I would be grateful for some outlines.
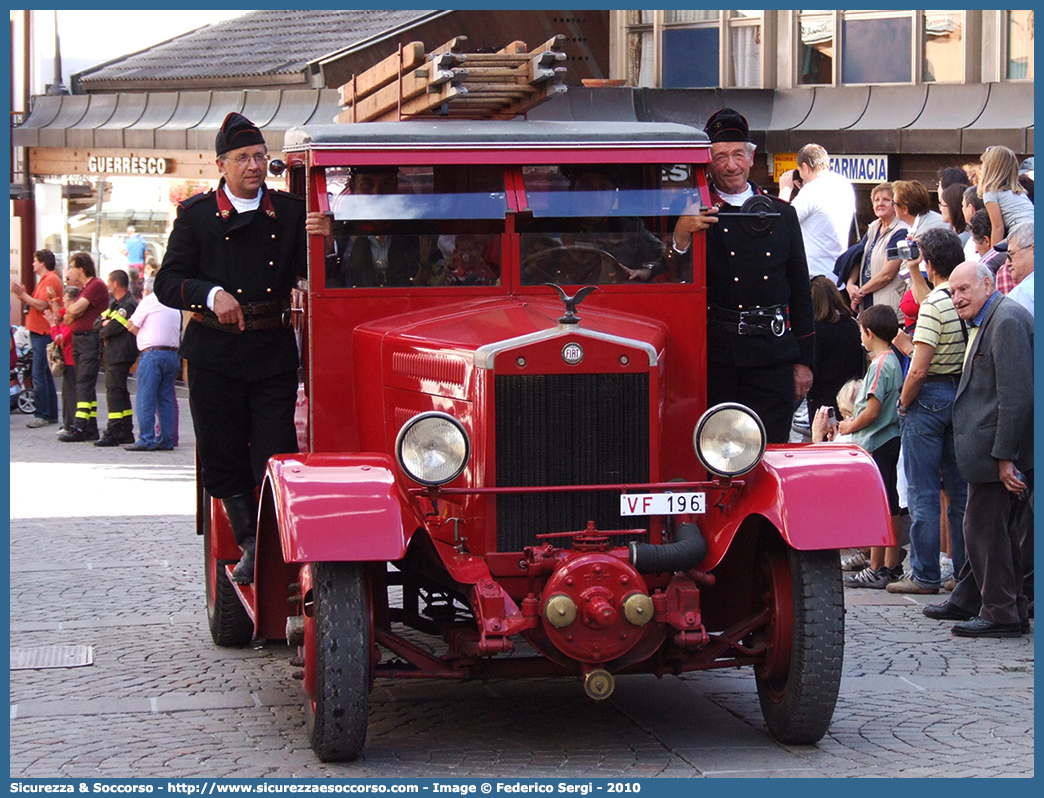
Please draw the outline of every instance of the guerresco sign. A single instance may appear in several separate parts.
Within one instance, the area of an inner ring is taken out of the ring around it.
[[[170,159],[161,157],[142,157],[130,156],[126,157],[114,156],[88,156],[88,171],[96,173],[138,175],[165,175],[172,170],[173,163]]]

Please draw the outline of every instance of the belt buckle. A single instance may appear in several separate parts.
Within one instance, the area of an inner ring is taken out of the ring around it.
[[[283,310],[280,315],[280,320],[283,327],[289,329],[292,324],[292,309],[288,307]]]
[[[777,307],[770,324],[772,333],[776,337],[782,337],[786,331],[786,319],[781,309]]]

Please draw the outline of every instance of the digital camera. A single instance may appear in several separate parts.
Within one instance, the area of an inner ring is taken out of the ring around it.
[[[899,240],[895,247],[886,249],[886,257],[891,260],[898,259],[908,261],[917,259],[920,255],[918,243],[912,239]]]

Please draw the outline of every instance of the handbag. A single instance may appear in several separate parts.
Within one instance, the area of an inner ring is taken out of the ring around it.
[[[46,348],[48,364],[51,372],[54,377],[62,377],[65,369],[64,357],[62,347],[61,338],[48,344]]]

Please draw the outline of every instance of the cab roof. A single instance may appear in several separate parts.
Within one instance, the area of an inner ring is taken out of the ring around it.
[[[319,125],[292,128],[285,134],[284,151],[390,148],[395,149],[515,149],[572,148],[583,149],[605,147],[636,149],[709,147],[709,139],[703,131],[690,126],[673,123],[531,121],[484,121],[429,121],[377,122]]]

